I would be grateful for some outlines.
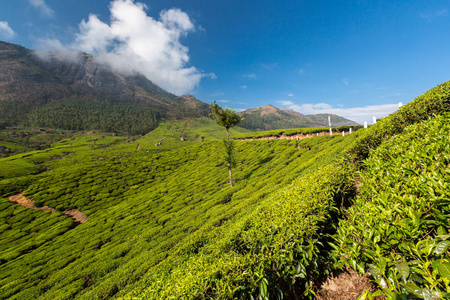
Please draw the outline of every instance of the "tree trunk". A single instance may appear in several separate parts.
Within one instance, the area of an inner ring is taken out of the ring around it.
[[[229,176],[230,186],[231,187],[233,187],[232,172],[231,167],[232,169],[231,163],[228,163]],[[228,148],[230,146],[229,141],[229,128],[226,128],[227,134],[227,144]],[[232,159],[230,158],[229,158],[230,160]]]
[[[233,187],[232,172],[230,164],[228,167],[229,173],[230,187]]]

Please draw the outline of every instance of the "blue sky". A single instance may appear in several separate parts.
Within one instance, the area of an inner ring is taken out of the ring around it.
[[[16,0],[0,2],[0,39],[34,49],[80,50],[97,55],[99,60],[124,73],[139,71],[164,88],[178,95],[189,93],[206,102],[217,101],[222,105],[241,110],[269,104],[279,107],[293,109],[305,114],[318,113],[335,113],[359,122],[372,121],[372,116],[382,117],[398,108],[398,102],[406,103],[442,82],[450,80],[450,2],[434,0],[420,1],[368,1],[363,0],[335,1],[308,0],[302,1],[282,1],[154,0],[150,1],[114,0]]]

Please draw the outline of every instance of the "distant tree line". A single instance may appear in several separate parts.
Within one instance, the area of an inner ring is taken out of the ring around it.
[[[160,117],[160,112],[153,107],[149,107],[141,104],[135,104],[107,101],[102,101],[94,102],[89,100],[77,99],[68,99],[62,101],[54,102],[41,107],[37,107],[29,112],[26,125],[35,127],[58,128],[69,130],[97,130],[110,132],[115,131],[134,135],[139,134],[144,134],[156,128]]]
[[[101,101],[89,99],[72,98],[49,103],[41,106],[24,103],[20,103],[14,100],[0,101],[0,130],[10,126],[14,126],[21,125],[31,127],[58,128],[68,130],[96,130],[109,132],[113,131],[133,135],[141,135],[149,132],[157,127],[159,121],[163,118],[173,118],[177,119],[207,116],[208,112],[206,110],[198,109],[179,103],[171,103],[168,107],[160,108],[151,103],[132,103],[119,100],[101,100]]]

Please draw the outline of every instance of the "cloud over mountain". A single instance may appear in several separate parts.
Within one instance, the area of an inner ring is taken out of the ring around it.
[[[147,5],[131,0],[115,0],[110,3],[110,22],[103,22],[94,14],[89,15],[88,19],[81,21],[73,42],[68,48],[79,50],[96,55],[99,62],[110,66],[114,70],[125,74],[142,73],[149,79],[170,92],[177,94],[185,93],[197,86],[203,77],[208,76],[215,78],[215,74],[203,74],[193,66],[187,66],[189,59],[189,49],[181,43],[180,39],[189,33],[195,31],[195,27],[188,14],[176,8],[161,11],[157,20],[147,15]],[[49,43],[55,44],[54,40],[48,40]]]

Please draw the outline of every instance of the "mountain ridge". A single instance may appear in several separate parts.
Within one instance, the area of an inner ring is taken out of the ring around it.
[[[139,73],[122,74],[114,71],[110,66],[100,63],[98,57],[78,51],[55,51],[29,50],[22,46],[0,41],[0,121],[0,128],[19,125],[39,127],[46,127],[76,130],[93,130],[116,131],[134,134],[144,134],[154,129],[160,120],[205,117],[209,115],[210,109],[208,104],[190,95],[177,96],[166,91]],[[251,130],[258,131],[289,128],[322,127],[329,125],[319,116],[302,114],[292,110],[275,108],[272,104],[240,112],[245,116],[245,121],[238,126]],[[338,116],[332,116],[332,125],[355,125],[356,123]],[[339,119],[339,123],[335,123],[333,119]]]
[[[239,125],[240,126],[253,131],[261,131],[281,129],[294,128],[321,127],[328,127],[328,116],[331,116],[331,122],[333,126],[359,125],[355,122],[333,114],[327,114],[305,115],[299,112],[293,110],[278,108],[270,104],[263,106],[246,110],[239,113],[244,116],[244,122]]]
[[[1,127],[21,125],[28,126],[83,130],[94,129],[108,131],[120,131],[133,134],[144,134],[155,128],[160,120],[205,117],[209,114],[209,106],[194,97],[179,97],[164,90],[140,74],[119,74],[109,67],[97,62],[96,57],[85,53],[74,51],[52,51],[30,50],[21,46],[0,41],[0,111]]]

